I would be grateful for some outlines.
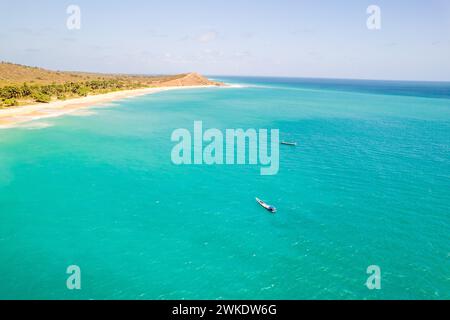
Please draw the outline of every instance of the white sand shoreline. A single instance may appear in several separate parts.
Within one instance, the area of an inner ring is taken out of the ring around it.
[[[43,103],[0,109],[0,129],[13,128],[23,123],[44,118],[58,117],[84,108],[88,108],[94,106],[127,98],[140,96],[164,91],[182,89],[209,88],[218,86],[210,85],[196,85],[194,86],[175,86],[151,88],[146,88],[129,90],[117,91],[103,94],[65,100],[53,101],[49,103]]]

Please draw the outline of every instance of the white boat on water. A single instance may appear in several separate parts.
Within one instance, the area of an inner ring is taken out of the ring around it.
[[[256,197],[257,198],[255,198],[258,203],[264,208],[272,213],[276,213],[276,211],[277,211],[275,207],[268,204]]]
[[[297,144],[298,143],[294,142],[281,141],[280,143],[284,145],[295,146],[297,146]]]

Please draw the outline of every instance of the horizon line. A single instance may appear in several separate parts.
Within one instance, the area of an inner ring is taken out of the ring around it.
[[[336,77],[332,76],[328,77],[302,76],[294,76],[272,75],[244,75],[230,74],[226,75],[222,74],[206,74],[196,71],[192,71],[176,73],[138,73],[116,72],[85,71],[75,70],[65,70],[49,68],[33,65],[29,65],[2,60],[0,60],[0,63],[10,64],[42,69],[55,72],[61,72],[88,73],[108,75],[117,75],[140,76],[167,76],[181,74],[199,73],[207,77],[227,77],[270,78],[300,79],[323,80],[337,80],[360,81],[372,81],[395,82],[429,83],[441,83],[450,84],[450,80],[430,80],[392,79],[370,78],[354,78]]]

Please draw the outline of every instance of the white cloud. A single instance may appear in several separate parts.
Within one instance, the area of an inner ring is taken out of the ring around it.
[[[200,35],[197,39],[199,42],[206,43],[213,41],[217,38],[217,33],[214,31],[209,31]]]

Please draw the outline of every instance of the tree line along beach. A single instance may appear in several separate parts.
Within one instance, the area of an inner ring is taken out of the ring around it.
[[[223,83],[212,81],[195,72],[173,75],[137,75],[52,71],[36,67],[32,67],[9,63],[1,61],[0,66],[0,128],[13,126],[20,123],[44,117],[53,117],[95,104],[104,103],[120,99],[172,89],[216,86],[223,86]]]

